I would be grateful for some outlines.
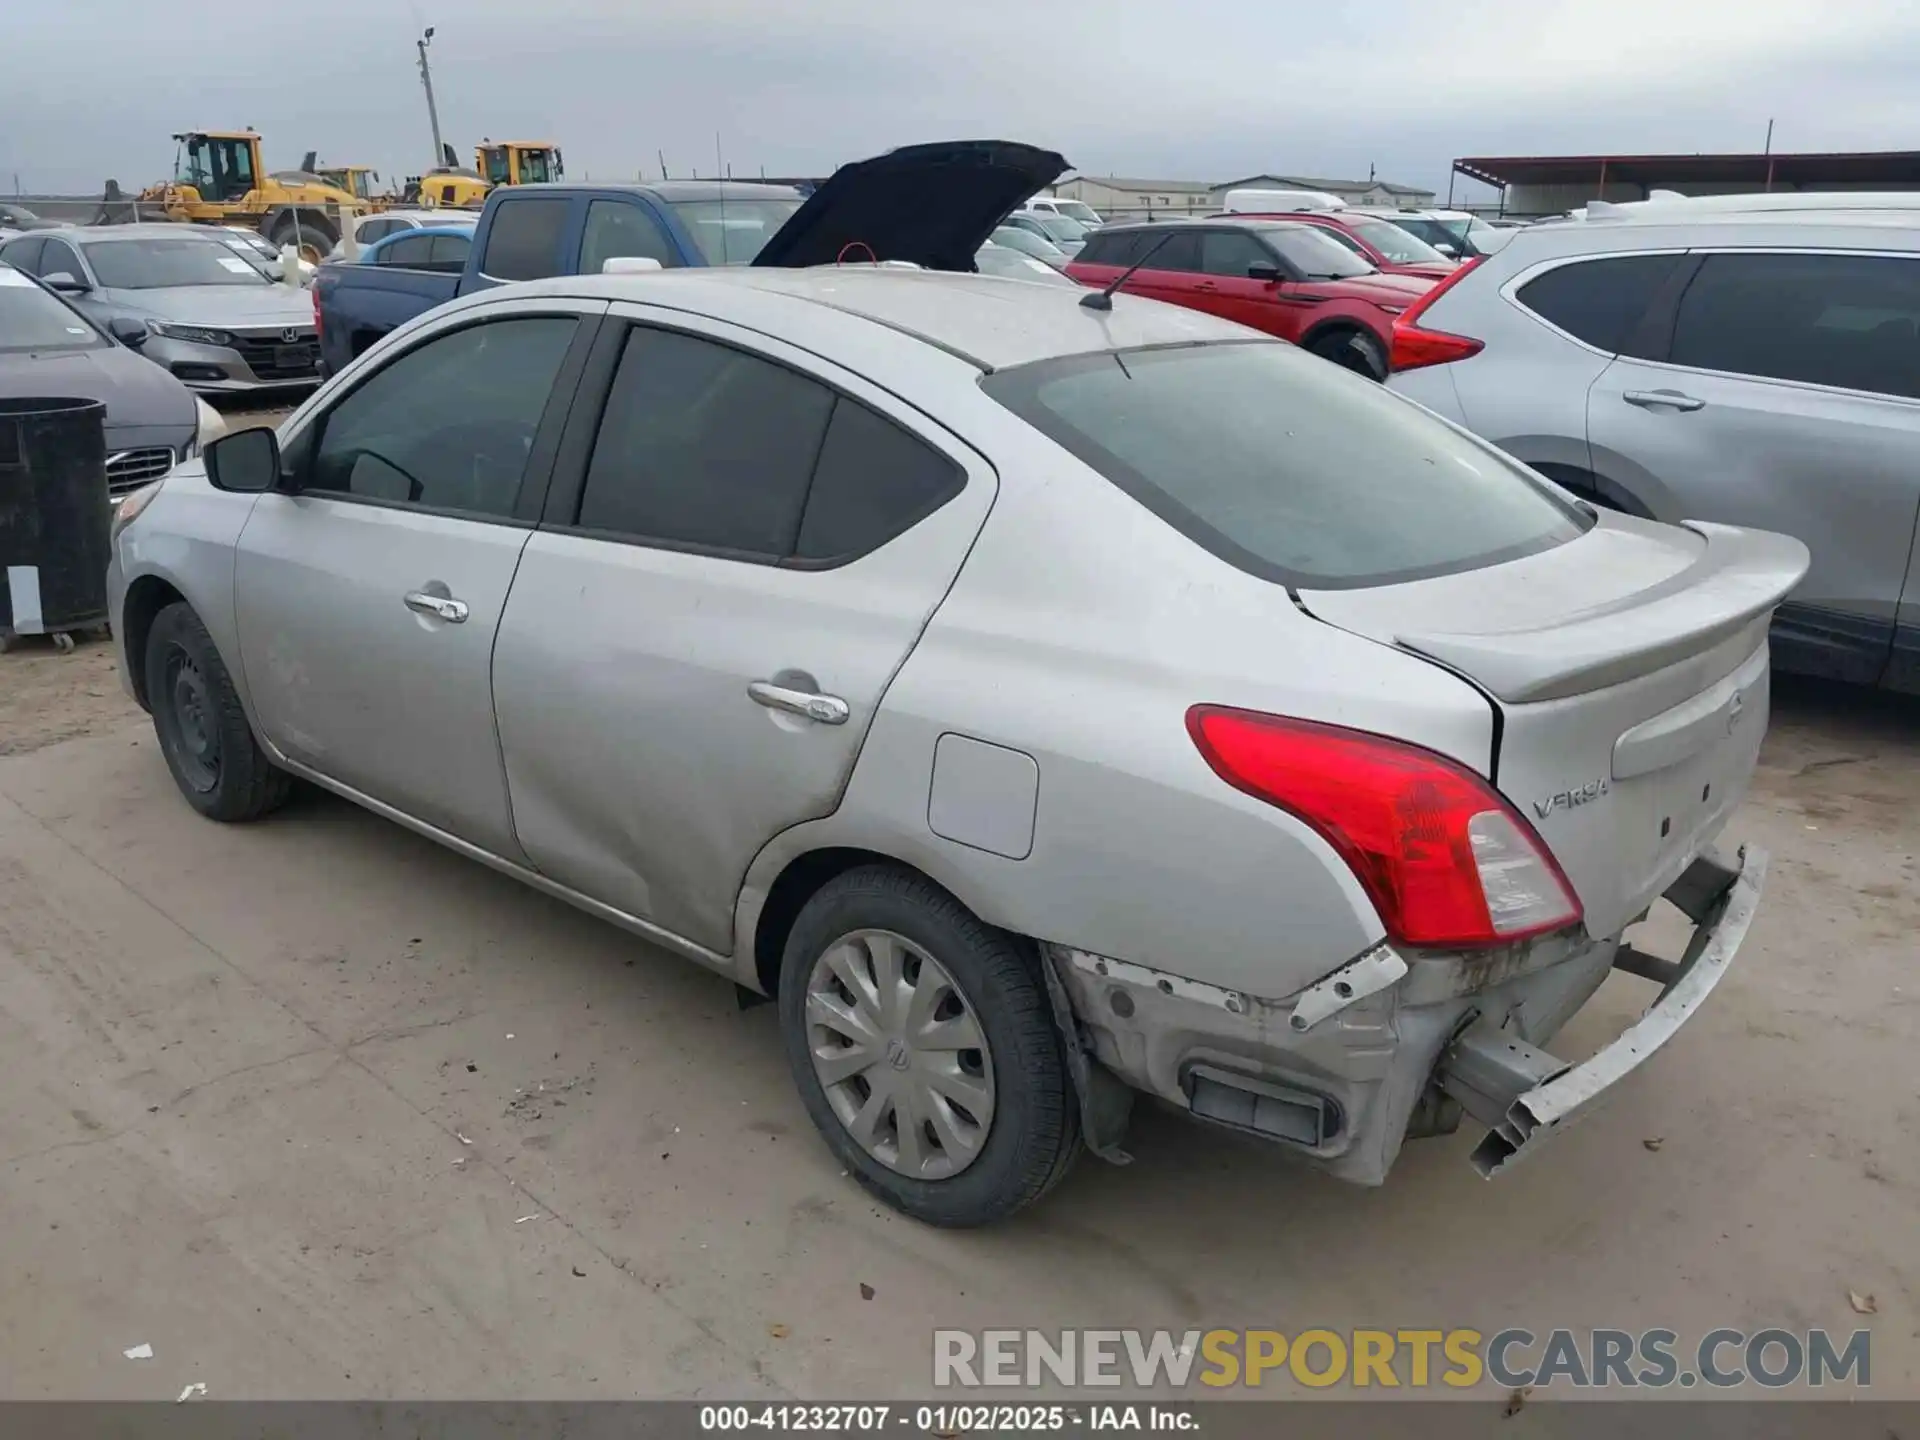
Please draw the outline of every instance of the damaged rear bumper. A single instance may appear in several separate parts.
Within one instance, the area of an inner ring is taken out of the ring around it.
[[[1719,981],[1745,938],[1764,882],[1766,856],[1750,848],[1730,861],[1711,851],[1696,859],[1665,896],[1695,923],[1693,937],[1677,963],[1575,932],[1485,954],[1435,955],[1379,945],[1293,996],[1267,999],[1057,945],[1047,946],[1057,1016],[1072,1043],[1085,1132],[1097,1153],[1120,1160],[1126,1109],[1118,1081],[1199,1117],[1273,1142],[1339,1178],[1362,1184],[1381,1184],[1408,1136],[1451,1132],[1466,1114],[1489,1127],[1472,1160],[1483,1176],[1499,1173],[1597,1105],[1606,1092],[1675,1034]],[[1592,1059],[1574,1066],[1541,1049],[1615,969],[1654,979],[1663,992],[1637,1024]]]
[[[1767,865],[1766,853],[1749,847],[1730,863],[1711,853],[1699,857],[1665,895],[1695,922],[1695,932],[1677,965],[1623,945],[1615,956],[1614,967],[1664,982],[1664,991],[1638,1022],[1583,1064],[1569,1065],[1479,1019],[1458,1036],[1443,1055],[1435,1077],[1438,1086],[1490,1129],[1471,1155],[1471,1164],[1488,1179],[1528,1156],[1555,1133],[1594,1108],[1606,1092],[1670,1040],[1722,979],[1744,940],[1757,908]]]

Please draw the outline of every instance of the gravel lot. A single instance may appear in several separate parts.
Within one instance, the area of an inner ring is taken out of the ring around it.
[[[344,804],[310,794],[263,826],[227,829],[198,820],[175,795],[145,720],[121,694],[107,645],[63,657],[32,645],[0,663],[0,1168],[0,1397],[170,1398],[199,1381],[211,1397],[789,1395],[852,1398],[925,1393],[934,1325],[1099,1326],[1666,1326],[1693,1338],[1716,1326],[1873,1328],[1875,1393],[1920,1398],[1920,966],[1920,706],[1783,683],[1761,773],[1732,835],[1773,849],[1771,888],[1739,966],[1688,1030],[1593,1119],[1496,1184],[1483,1185],[1464,1164],[1470,1134],[1411,1145],[1387,1188],[1362,1193],[1297,1171],[1276,1154],[1151,1112],[1138,1122],[1131,1168],[1084,1163],[1046,1204],[993,1233],[935,1233],[875,1208],[816,1143],[785,1074],[770,1007],[741,1012],[723,982]],[[1569,1051],[1602,1043],[1652,996],[1645,983],[1616,975],[1570,1032]]]

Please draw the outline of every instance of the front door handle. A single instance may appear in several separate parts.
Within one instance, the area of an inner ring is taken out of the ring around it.
[[[762,706],[791,713],[822,724],[835,725],[845,724],[851,710],[844,700],[836,696],[792,689],[766,681],[755,681],[748,685],[748,697]]]
[[[468,618],[469,608],[465,602],[447,596],[437,595],[423,591],[414,591],[404,595],[404,602],[408,608],[418,613],[429,614],[449,623],[462,623]]]
[[[1622,397],[1625,402],[1643,408],[1668,408],[1683,412],[1691,412],[1704,408],[1706,401],[1675,390],[1659,389],[1650,391],[1626,391]]]

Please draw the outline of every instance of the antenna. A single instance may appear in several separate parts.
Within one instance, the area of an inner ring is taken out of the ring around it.
[[[1174,230],[1168,230],[1136,261],[1103,290],[1086,295],[1078,302],[1081,307],[1103,312],[1112,310],[1112,295],[1159,250],[1174,234]]]
[[[661,171],[661,177],[663,181],[669,178],[667,167],[664,157],[664,151],[661,149],[656,151],[659,162]]]
[[[720,224],[719,247],[722,265],[729,262],[729,233],[727,229],[725,211],[727,185],[720,132],[716,129],[716,182],[719,187],[719,214]]]

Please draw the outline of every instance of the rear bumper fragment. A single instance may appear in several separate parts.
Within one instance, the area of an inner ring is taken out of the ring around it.
[[[1712,851],[1698,857],[1666,893],[1666,898],[1695,922],[1695,931],[1680,962],[1669,962],[1622,945],[1614,967],[1661,982],[1664,991],[1638,1022],[1583,1064],[1570,1065],[1481,1019],[1464,1029],[1445,1050],[1434,1077],[1441,1088],[1490,1129],[1469,1158],[1482,1177],[1492,1178],[1540,1147],[1550,1137],[1596,1107],[1603,1094],[1667,1042],[1694,1013],[1724,975],[1747,935],[1764,883],[1768,856],[1756,847],[1746,847],[1731,861]]]

